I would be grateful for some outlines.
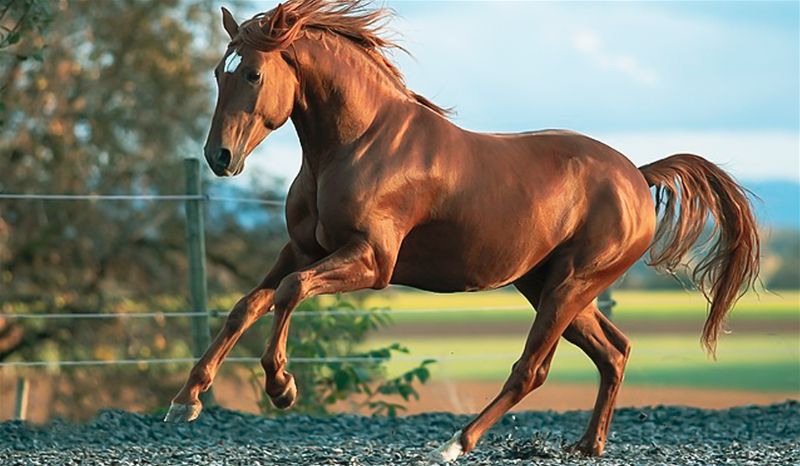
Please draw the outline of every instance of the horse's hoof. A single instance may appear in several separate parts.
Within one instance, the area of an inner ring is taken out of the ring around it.
[[[272,405],[277,408],[283,410],[289,409],[295,403],[297,396],[297,389],[294,376],[288,373],[288,381],[284,391],[280,394],[271,398]]]
[[[460,429],[452,436],[450,440],[429,454],[428,457],[430,463],[434,464],[451,462],[456,460],[456,459],[464,454],[461,442],[461,436],[462,432]]]
[[[570,445],[564,448],[565,451],[572,453],[577,453],[589,457],[597,457],[602,455],[604,449],[604,445],[582,439],[577,442]]]
[[[164,422],[175,423],[190,422],[196,420],[202,410],[202,403],[198,402],[191,404],[181,404],[172,402],[168,411],[164,419]]]

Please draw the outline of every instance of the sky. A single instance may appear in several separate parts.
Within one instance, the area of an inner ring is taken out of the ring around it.
[[[800,2],[588,2],[386,1],[399,14],[392,23],[397,39],[412,55],[393,55],[412,89],[457,112],[453,123],[475,131],[510,132],[562,127],[582,132],[611,145],[640,165],[680,152],[697,153],[723,166],[741,180],[758,181],[776,179],[800,182]],[[269,137],[249,158],[244,180],[261,172],[278,176],[288,184],[300,168],[300,146],[290,123]],[[275,5],[258,1],[258,7],[233,12],[240,21]]]

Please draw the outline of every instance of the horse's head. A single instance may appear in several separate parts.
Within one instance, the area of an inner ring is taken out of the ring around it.
[[[224,28],[232,39],[227,51],[214,71],[218,87],[218,98],[204,152],[207,162],[217,176],[233,176],[242,172],[245,159],[260,142],[272,131],[283,125],[291,114],[298,89],[296,74],[283,48],[255,47],[242,37],[240,27],[227,9],[222,8]],[[260,28],[272,28],[283,26],[275,23],[281,19],[278,11],[264,21],[251,20],[242,24],[241,29]]]

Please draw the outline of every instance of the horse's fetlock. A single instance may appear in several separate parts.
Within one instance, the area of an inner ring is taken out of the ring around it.
[[[461,435],[459,439],[461,444],[462,450],[464,454],[468,453],[474,449],[477,443],[478,439],[474,432],[468,431],[464,431]]]
[[[274,378],[275,375],[282,371],[285,366],[287,362],[286,358],[265,357],[261,359],[261,365],[268,377]]]
[[[211,385],[213,378],[209,370],[205,368],[195,368],[190,372],[189,381],[190,379],[190,384],[199,387],[201,391],[204,391]]]

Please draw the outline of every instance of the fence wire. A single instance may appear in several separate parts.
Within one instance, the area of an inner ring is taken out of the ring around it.
[[[270,206],[281,207],[285,205],[284,201],[279,200],[225,196],[199,195],[118,195],[96,194],[41,194],[33,193],[29,194],[21,193],[0,193],[0,200],[34,200],[57,201],[133,201],[137,200],[148,201],[206,201],[229,202],[252,203]]]
[[[54,313],[50,314],[30,313],[0,313],[0,319],[103,319],[126,318],[169,318],[207,316],[214,318],[223,318],[229,315],[231,311],[185,312],[157,312],[107,313]],[[497,306],[493,307],[457,308],[424,308],[397,310],[382,308],[370,310],[354,310],[338,309],[314,311],[292,311],[292,317],[333,316],[364,316],[377,314],[390,314],[395,315],[429,313],[447,313],[502,312],[520,312],[527,311],[532,312],[532,308],[515,306]],[[269,317],[273,314],[265,314]]]
[[[282,208],[286,202],[279,200],[223,196],[199,195],[145,195],[72,194],[6,193],[0,193],[0,200],[34,201],[32,200],[54,201],[205,201],[249,203]],[[211,311],[207,312],[187,311],[189,312],[141,312],[127,313],[121,312],[99,313],[1,313],[0,319],[14,320],[29,319],[92,319],[169,318],[206,316],[214,318],[226,317],[230,312]],[[94,360],[23,361],[13,362],[0,362],[0,368],[100,366],[125,365],[182,364],[196,363],[198,358],[178,358]],[[396,361],[419,362],[432,359],[439,361],[458,361],[473,360],[477,361],[508,360],[515,355],[487,355],[465,356],[444,355],[434,356],[395,356],[387,358],[363,357],[292,358],[289,364],[319,364],[340,362],[361,363],[371,363],[391,360]],[[354,310],[295,311],[292,316],[299,317],[330,316],[362,316],[378,314],[390,314],[448,313],[457,312],[462,313],[500,311],[532,311],[528,307],[509,306],[505,307],[480,307],[463,309],[434,308],[393,311],[388,309]],[[254,357],[228,357],[225,361],[237,363],[258,363],[261,359]]]
[[[484,361],[493,360],[497,361],[511,359],[519,356],[508,354],[489,354],[485,355],[465,355],[461,356],[453,355],[415,356],[369,357],[358,356],[346,357],[322,357],[318,358],[300,357],[290,357],[287,364],[315,364],[338,363],[371,363],[392,361],[407,362],[423,362],[429,360],[434,360],[438,362],[455,361]],[[199,358],[188,358],[181,358],[125,359],[107,360],[78,360],[74,361],[66,360],[40,361],[1,362],[0,367],[31,367],[92,366],[166,364],[194,364]],[[260,363],[261,359],[257,357],[228,357],[223,361],[228,362],[249,364],[250,363]]]

